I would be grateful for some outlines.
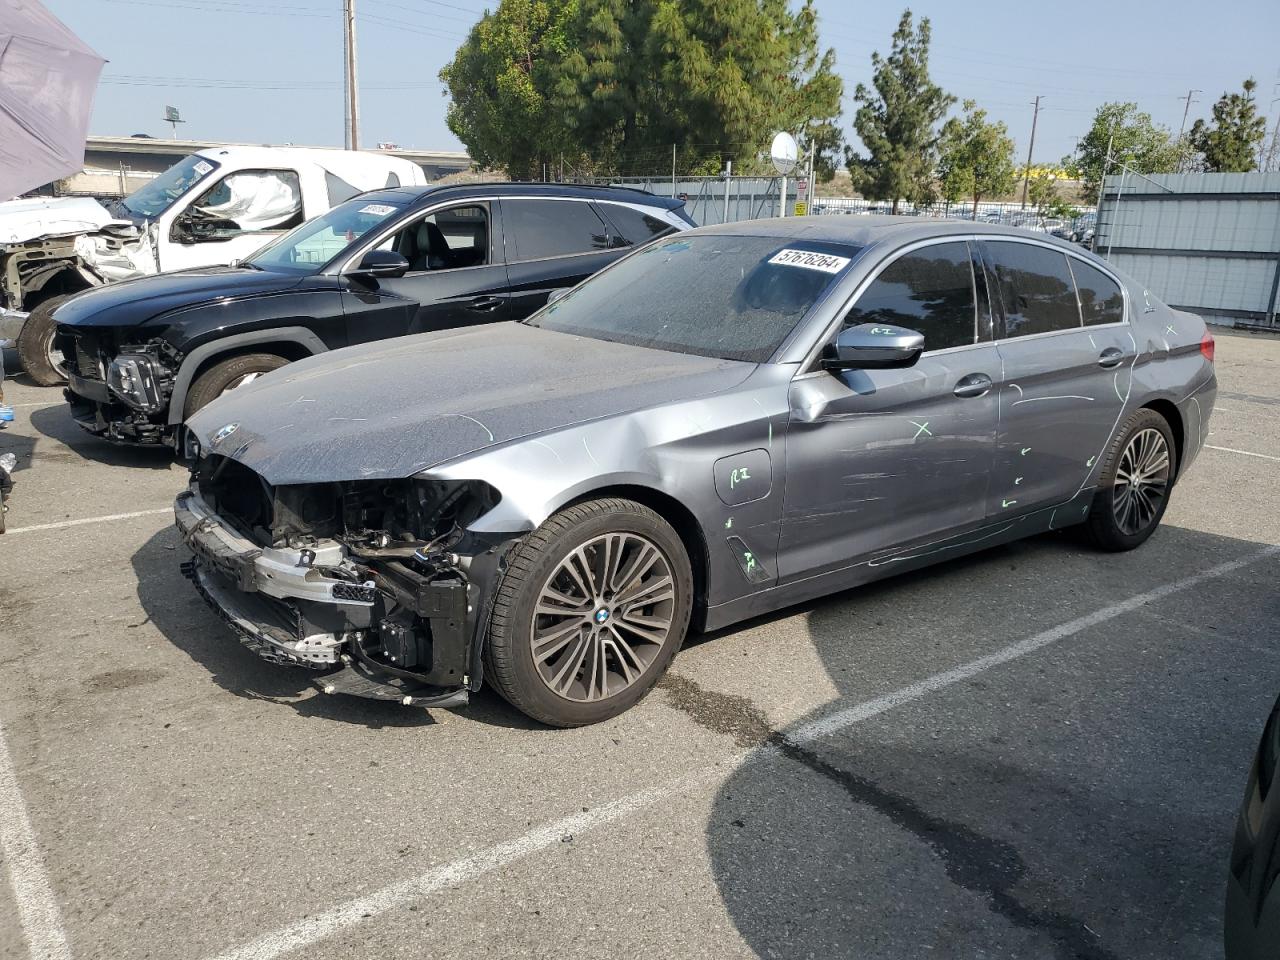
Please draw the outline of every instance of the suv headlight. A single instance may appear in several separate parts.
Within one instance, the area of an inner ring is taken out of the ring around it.
[[[157,412],[162,406],[155,368],[149,357],[136,355],[122,355],[112,360],[107,371],[107,384],[110,390],[128,404],[143,412]]]

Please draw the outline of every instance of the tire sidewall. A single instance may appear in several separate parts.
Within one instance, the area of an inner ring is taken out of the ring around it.
[[[621,714],[636,704],[653,688],[683,643],[691,617],[693,587],[691,566],[685,547],[673,529],[655,513],[644,508],[598,514],[576,524],[553,539],[531,566],[512,607],[509,635],[497,639],[511,646],[511,659],[522,707],[538,719],[564,726],[578,726],[599,722]],[[676,592],[672,628],[664,646],[640,678],[627,689],[604,701],[578,702],[558,696],[545,686],[533,662],[531,638],[533,611],[544,584],[562,560],[581,544],[608,533],[636,533],[652,541],[662,552],[671,570]]]
[[[18,354],[24,370],[39,386],[54,386],[67,381],[65,374],[52,365],[49,359],[49,353],[56,330],[56,324],[52,317],[53,311],[72,298],[73,294],[51,297],[37,305],[30,313],[23,325],[17,340]]]
[[[1110,550],[1129,550],[1141,545],[1158,527],[1169,504],[1176,478],[1177,447],[1171,427],[1161,414],[1148,408],[1142,408],[1129,417],[1108,450],[1100,478],[1099,490],[1095,496],[1089,521],[1089,528],[1098,544]],[[1162,436],[1166,443],[1170,459],[1169,477],[1164,497],[1152,522],[1138,533],[1128,534],[1121,530],[1115,518],[1114,509],[1115,478],[1121,456],[1135,435],[1144,429],[1156,429]]]
[[[253,372],[267,373],[286,365],[288,360],[273,354],[247,354],[229,358],[216,362],[195,379],[184,401],[184,420],[188,418],[221,395],[228,385],[237,378]]]

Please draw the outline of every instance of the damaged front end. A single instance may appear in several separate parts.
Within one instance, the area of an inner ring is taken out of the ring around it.
[[[137,344],[115,343],[110,328],[64,326],[60,328],[55,343],[64,357],[69,383],[63,395],[69,403],[73,420],[86,431],[118,443],[153,445],[167,443],[171,434],[167,414],[182,356],[166,341],[159,339]]]
[[[194,556],[182,568],[205,600],[237,633],[243,643],[268,660],[325,671],[313,681],[325,693],[346,693],[422,706],[461,706],[480,682],[479,638],[490,593],[505,554],[506,540],[475,536],[466,527],[497,504],[499,493],[481,481],[447,481],[416,477],[400,480],[333,482],[271,487],[262,477],[233,459],[211,454],[194,464],[191,485],[175,502],[176,524]]]

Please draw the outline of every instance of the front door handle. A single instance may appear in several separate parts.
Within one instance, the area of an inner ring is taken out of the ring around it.
[[[1124,358],[1123,352],[1119,349],[1114,347],[1109,347],[1100,354],[1098,361],[1098,366],[1109,369],[1118,366],[1123,362]]]
[[[504,303],[503,298],[492,296],[482,296],[473,300],[468,304],[468,308],[474,310],[484,312],[491,312],[499,307]]]
[[[976,398],[984,396],[992,387],[992,380],[987,374],[976,373],[965,376],[957,382],[953,392],[956,397],[963,398]]]

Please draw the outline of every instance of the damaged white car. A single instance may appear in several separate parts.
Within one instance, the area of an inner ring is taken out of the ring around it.
[[[227,264],[245,258],[286,231],[365,190],[426,183],[422,168],[408,160],[374,153],[308,148],[229,147],[201,150],[185,158],[130,195],[105,207],[90,198],[36,198],[0,203],[0,345],[15,340],[24,369],[39,385],[52,386],[66,379],[61,358],[54,345],[53,311],[73,294],[103,284],[161,272]]]

